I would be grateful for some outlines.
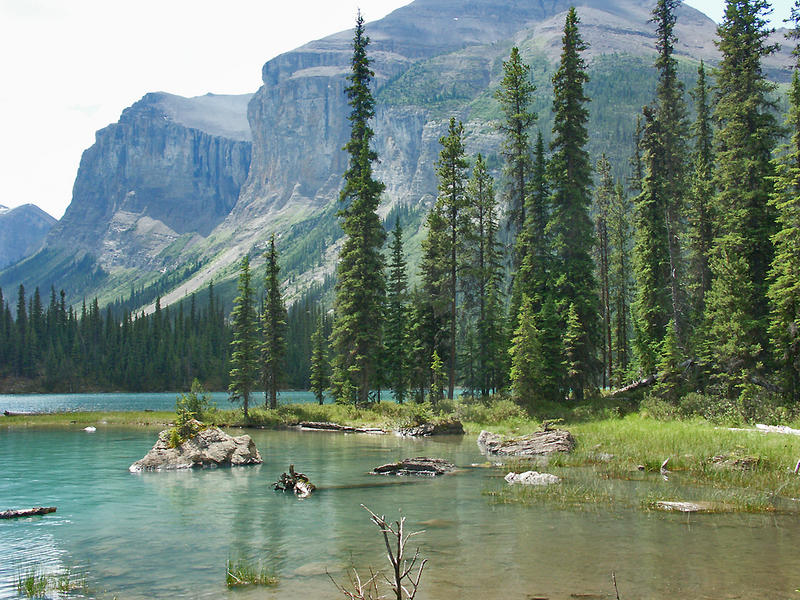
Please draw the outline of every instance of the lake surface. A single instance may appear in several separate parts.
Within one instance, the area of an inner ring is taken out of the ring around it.
[[[20,412],[63,412],[86,411],[141,411],[145,410],[170,411],[174,410],[178,392],[162,392],[160,393],[107,393],[85,394],[0,394],[0,416],[3,411]],[[313,393],[308,391],[284,391],[279,394],[279,404],[315,403],[316,399]],[[208,398],[221,409],[227,409],[240,405],[231,403],[227,392],[212,392],[207,394]],[[251,406],[264,406],[264,392],[254,394],[251,398]]]
[[[711,598],[791,599],[800,585],[800,518],[786,515],[676,515],[645,512],[633,505],[564,511],[546,506],[497,505],[484,493],[504,487],[501,469],[468,467],[483,461],[473,437],[414,440],[392,436],[348,435],[330,432],[250,431],[265,460],[261,466],[179,472],[132,474],[126,468],[151,448],[156,430],[98,426],[96,434],[76,429],[3,428],[0,419],[0,507],[58,506],[53,515],[0,522],[0,598],[14,598],[16,575],[34,565],[52,571],[68,566],[87,575],[92,597],[128,599],[161,598],[301,599],[338,597],[324,570],[343,578],[343,569],[352,564],[365,574],[369,566],[385,567],[383,540],[360,503],[392,518],[406,515],[408,530],[427,530],[414,539],[429,562],[418,599],[613,598],[611,571],[615,571],[622,599]],[[467,469],[436,479],[392,479],[365,474],[379,464],[419,455],[444,457]],[[281,579],[276,587],[228,591],[224,584],[226,559],[240,557],[262,561]],[[271,490],[271,484],[292,462],[321,488],[305,501]],[[611,482],[624,495],[640,497],[676,483],[655,479],[636,482]],[[590,471],[566,472],[566,477],[591,477]]]

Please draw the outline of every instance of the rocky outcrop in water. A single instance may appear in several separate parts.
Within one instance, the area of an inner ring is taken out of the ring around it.
[[[425,423],[418,425],[409,427],[399,428],[398,433],[403,436],[414,437],[428,437],[434,435],[464,435],[464,430],[463,425],[460,420],[455,419],[447,421],[443,421],[434,423]]]
[[[17,262],[38,250],[50,230],[56,222],[54,218],[33,204],[27,204],[10,209],[4,206],[0,206],[0,269]]]
[[[177,447],[170,447],[170,429],[160,432],[157,442],[146,456],[129,467],[130,472],[152,471],[244,465],[258,464],[262,462],[261,456],[250,436],[246,435],[234,437],[215,427],[203,430]]]
[[[374,474],[408,476],[408,475],[421,476],[437,476],[453,472],[456,468],[454,464],[443,459],[423,457],[405,459],[401,461],[387,464],[374,468],[372,472]]]
[[[527,471],[520,473],[510,472],[503,478],[510,484],[516,484],[540,486],[545,486],[559,483],[560,479],[558,476],[547,473],[540,473],[536,471]]]
[[[539,431],[527,435],[505,439],[501,436],[484,430],[480,434],[477,441],[479,447],[483,453],[488,454],[514,456],[530,456],[545,455],[557,452],[570,452],[574,449],[575,441],[573,437],[568,431],[556,429],[547,431]]]

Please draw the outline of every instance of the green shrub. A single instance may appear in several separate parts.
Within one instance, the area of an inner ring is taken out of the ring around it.
[[[183,394],[176,399],[176,418],[175,425],[170,431],[170,445],[175,448],[205,428],[203,422],[212,408],[205,391],[199,381],[195,378],[192,383],[190,392]]]

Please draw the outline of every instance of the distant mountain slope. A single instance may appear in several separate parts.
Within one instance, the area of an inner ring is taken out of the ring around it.
[[[0,274],[0,286],[63,282],[71,299],[94,294],[107,301],[128,295],[131,288],[150,290],[136,296],[143,303],[163,294],[162,305],[174,302],[211,281],[231,281],[242,254],[253,253],[256,267],[269,235],[275,232],[292,293],[333,273],[341,233],[334,214],[347,158],[342,148],[349,135],[348,106],[344,91],[351,58],[351,30],[310,43],[268,61],[262,69],[263,86],[251,97],[206,96],[188,99],[161,93],[149,94],[124,112],[119,122],[99,131],[96,144],[85,152],[75,184],[72,204],[38,255]],[[372,42],[368,49],[375,70],[377,175],[387,184],[381,213],[391,219],[402,213],[412,262],[418,254],[422,217],[437,193],[434,167],[447,121],[452,114],[464,121],[468,153],[482,152],[499,178],[499,139],[494,122],[501,116],[493,96],[512,45],[518,45],[537,82],[536,109],[545,139],[552,128],[550,79],[559,54],[565,12],[574,3],[561,0],[418,0],[367,26]],[[618,177],[627,173],[635,116],[652,97],[656,75],[652,68],[655,34],[649,19],[653,2],[640,0],[584,0],[577,4],[583,38],[589,43],[590,151],[596,159],[604,151],[614,163]],[[676,52],[682,78],[692,86],[697,60],[716,61],[715,24],[703,14],[683,4],[678,11]],[[788,49],[768,59],[766,69],[775,80],[786,80],[791,62]]]
[[[12,209],[0,205],[0,269],[14,263],[38,250],[47,234],[55,223],[56,219],[33,204],[26,204]]]

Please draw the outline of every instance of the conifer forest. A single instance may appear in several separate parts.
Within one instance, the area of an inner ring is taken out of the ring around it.
[[[651,22],[656,42],[654,96],[639,114],[628,165],[614,165],[605,153],[593,161],[588,152],[587,46],[582,37],[580,13],[573,7],[564,20],[560,61],[552,78],[553,130],[543,133],[533,107],[534,83],[517,47],[503,63],[503,77],[493,96],[501,110],[499,168],[466,151],[463,125],[456,114],[449,119],[435,166],[439,194],[425,216],[420,260],[409,263],[408,234],[402,215],[383,220],[377,212],[386,188],[375,176],[373,72],[370,67],[368,32],[359,14],[353,41],[352,67],[346,89],[351,135],[344,148],[348,160],[337,208],[343,237],[335,277],[307,291],[286,309],[280,272],[280,241],[273,238],[265,257],[266,279],[252,282],[248,256],[242,261],[233,312],[229,313],[213,288],[147,314],[120,303],[101,308],[97,300],[70,307],[58,290],[0,290],[0,374],[5,386],[47,391],[187,389],[195,377],[209,389],[227,389],[246,412],[251,392],[263,392],[274,409],[281,389],[312,389],[321,403],[326,394],[339,402],[363,405],[388,397],[398,402],[451,399],[459,392],[486,400],[506,395],[532,413],[557,404],[582,405],[640,390],[665,402],[733,403],[746,413],[763,404],[792,407],[800,400],[800,1],[794,6],[787,44],[794,44],[796,61],[784,112],[781,91],[764,76],[761,60],[776,49],[768,43],[767,0],[729,0],[718,34],[719,63],[712,68],[700,62],[694,89],[684,89],[674,51],[677,0],[657,0]]]

